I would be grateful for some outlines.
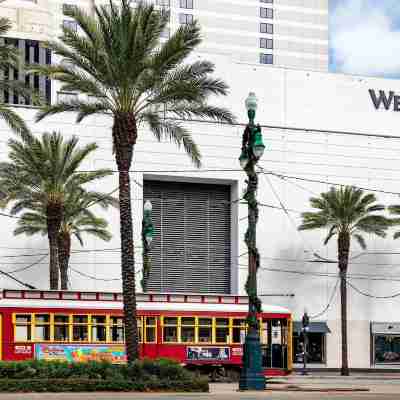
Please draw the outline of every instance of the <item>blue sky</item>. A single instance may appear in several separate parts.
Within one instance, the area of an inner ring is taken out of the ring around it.
[[[330,71],[352,74],[393,78],[400,78],[400,0],[330,0]]]

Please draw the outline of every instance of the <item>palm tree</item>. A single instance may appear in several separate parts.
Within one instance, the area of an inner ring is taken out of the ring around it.
[[[145,124],[159,141],[165,138],[182,145],[194,164],[200,166],[200,151],[182,122],[191,119],[207,118],[222,122],[231,122],[235,119],[229,111],[221,107],[212,106],[208,102],[210,96],[226,95],[228,88],[224,82],[211,76],[214,71],[214,64],[204,60],[191,63],[184,63],[187,57],[201,41],[199,24],[181,25],[165,42],[160,42],[160,37],[166,28],[169,19],[166,13],[157,11],[152,5],[140,3],[133,9],[129,0],[121,0],[118,6],[110,0],[108,5],[94,7],[94,16],[90,16],[80,9],[69,10],[67,14],[77,22],[79,33],[65,27],[59,41],[54,41],[47,44],[54,53],[67,62],[49,66],[33,66],[31,70],[60,81],[64,90],[74,91],[87,95],[86,99],[66,101],[43,107],[36,120],[65,111],[77,112],[77,122],[81,122],[85,117],[95,114],[109,114],[113,119],[112,135],[115,157],[119,173],[119,192],[122,284],[124,304],[126,345],[128,362],[132,363],[138,356],[138,341],[136,319],[136,292],[130,180],[129,174],[139,126]]]
[[[376,203],[377,199],[374,194],[366,193],[363,190],[349,186],[338,188],[333,187],[327,192],[321,193],[320,197],[314,197],[310,199],[311,206],[319,211],[301,213],[303,221],[298,230],[329,229],[323,245],[326,245],[332,237],[337,236],[338,256],[338,264],[340,280],[341,310],[342,365],[341,375],[349,375],[347,335],[347,274],[350,246],[353,237],[363,249],[367,248],[363,233],[372,234],[385,238],[387,228],[391,225],[388,219],[383,215],[375,213],[384,210],[384,206]]]
[[[109,241],[112,236],[108,230],[108,222],[103,218],[98,217],[88,208],[94,204],[100,206],[104,209],[108,209],[109,206],[118,206],[117,202],[110,194],[82,190],[79,186],[73,190],[65,194],[64,210],[61,224],[57,239],[58,243],[58,257],[60,273],[61,290],[68,290],[68,275],[69,261],[71,253],[71,240],[74,236],[83,247],[84,244],[82,235],[87,234],[95,236],[105,241]],[[25,234],[29,236],[37,234],[47,235],[47,225],[46,210],[39,203],[39,209],[32,209],[23,213],[17,223],[18,225],[14,231],[14,235]]]
[[[388,207],[390,214],[397,216],[397,218],[395,218],[391,219],[392,225],[396,226],[400,225],[400,218],[398,218],[398,217],[400,214],[400,205],[392,205]],[[400,231],[394,232],[393,239],[398,239],[400,236]]]
[[[83,185],[112,174],[110,170],[104,169],[92,172],[78,172],[79,168],[86,159],[90,155],[97,149],[97,145],[92,143],[80,148],[76,136],[64,141],[60,133],[52,133],[44,133],[39,139],[32,136],[18,140],[11,139],[8,143],[10,149],[9,156],[10,161],[0,163],[0,186],[7,195],[7,201],[12,203],[11,214],[16,215],[25,209],[37,211],[43,210],[46,221],[50,252],[49,270],[50,280],[50,289],[57,290],[59,278],[58,255],[58,236],[62,223],[65,210],[65,198],[79,186],[83,191]]]
[[[25,83],[19,80],[11,80],[5,79],[3,74],[13,68],[17,68],[19,61],[18,49],[16,47],[0,42],[0,92],[5,91],[12,91],[26,97],[31,97],[36,105],[39,98],[34,94],[33,90],[26,86]],[[23,119],[6,104],[0,101],[0,118],[4,120],[13,131],[21,135],[29,133],[29,130]],[[11,22],[6,18],[0,18],[0,37],[4,36],[11,28]]]

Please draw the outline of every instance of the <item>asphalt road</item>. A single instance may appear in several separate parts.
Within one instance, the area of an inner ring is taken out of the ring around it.
[[[399,398],[399,394],[388,393],[384,394],[372,393],[336,393],[332,394],[324,393],[310,393],[302,392],[276,393],[265,392],[261,393],[238,393],[232,394],[223,393],[197,394],[193,395],[185,394],[151,394],[129,393],[100,393],[86,394],[82,393],[70,394],[65,393],[55,394],[48,393],[46,394],[0,394],[0,400],[96,400],[159,400],[166,399],[189,400],[201,400],[205,399],[222,400],[232,400],[236,399],[247,400],[267,399],[278,400],[290,400],[295,399],[308,400],[321,399],[322,395],[324,400],[367,400],[371,399],[382,400],[391,400]]]

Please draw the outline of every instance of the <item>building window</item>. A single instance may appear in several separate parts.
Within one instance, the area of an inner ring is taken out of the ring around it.
[[[261,18],[265,18],[272,19],[273,17],[273,9],[271,8],[260,7],[260,16]]]
[[[49,104],[51,100],[51,80],[37,74],[27,74],[24,70],[24,64],[36,64],[45,65],[51,63],[51,51],[43,47],[39,41],[22,39],[4,38],[4,44],[4,45],[16,47],[20,56],[21,63],[19,64],[17,69],[12,68],[4,70],[3,78],[6,82],[9,81],[20,80],[24,81],[27,86],[38,91],[43,98],[45,98],[47,103]],[[19,94],[15,91],[0,90],[0,97],[5,104],[14,104],[29,105],[32,103],[31,98]],[[0,44],[0,50],[3,45],[3,44]]]
[[[63,23],[63,27],[66,28],[70,29],[75,32],[77,32],[77,23],[75,21],[69,20],[64,20]]]
[[[68,102],[73,101],[78,99],[78,94],[73,92],[63,92],[59,91],[58,93],[57,91],[57,102]]]
[[[260,38],[260,48],[271,49],[273,49],[273,39],[267,38]]]
[[[191,9],[193,9],[193,0],[180,0],[180,8]]]
[[[166,28],[161,32],[160,37],[165,38],[169,38],[170,36],[170,28]]]
[[[77,10],[77,6],[73,4],[68,4],[64,3],[62,6],[62,9],[64,14],[75,11]]]
[[[264,53],[260,54],[260,63],[263,64],[273,64],[273,55],[271,54],[262,54]]]
[[[193,15],[191,14],[186,14],[180,13],[179,16],[179,23],[184,25],[185,24],[189,24],[193,23]]]
[[[273,24],[267,23],[260,23],[260,32],[262,33],[273,34]]]
[[[307,361],[310,363],[315,363],[320,364],[326,363],[326,334],[330,332],[329,328],[325,322],[311,322],[309,326],[308,339],[308,349],[307,347],[308,356]],[[303,363],[304,345],[304,337],[302,329],[302,321],[295,321],[293,324],[293,339],[292,354],[294,363]]]
[[[374,360],[376,364],[400,364],[400,335],[388,335],[380,334],[378,335],[374,335],[374,350],[375,348]]]

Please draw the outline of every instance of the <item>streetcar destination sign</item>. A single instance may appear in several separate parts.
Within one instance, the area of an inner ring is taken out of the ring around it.
[[[385,92],[384,90],[379,90],[378,94],[374,89],[369,89],[369,93],[374,106],[377,110],[381,108],[387,110],[391,109],[396,112],[400,111],[400,95],[395,95],[394,91]]]

